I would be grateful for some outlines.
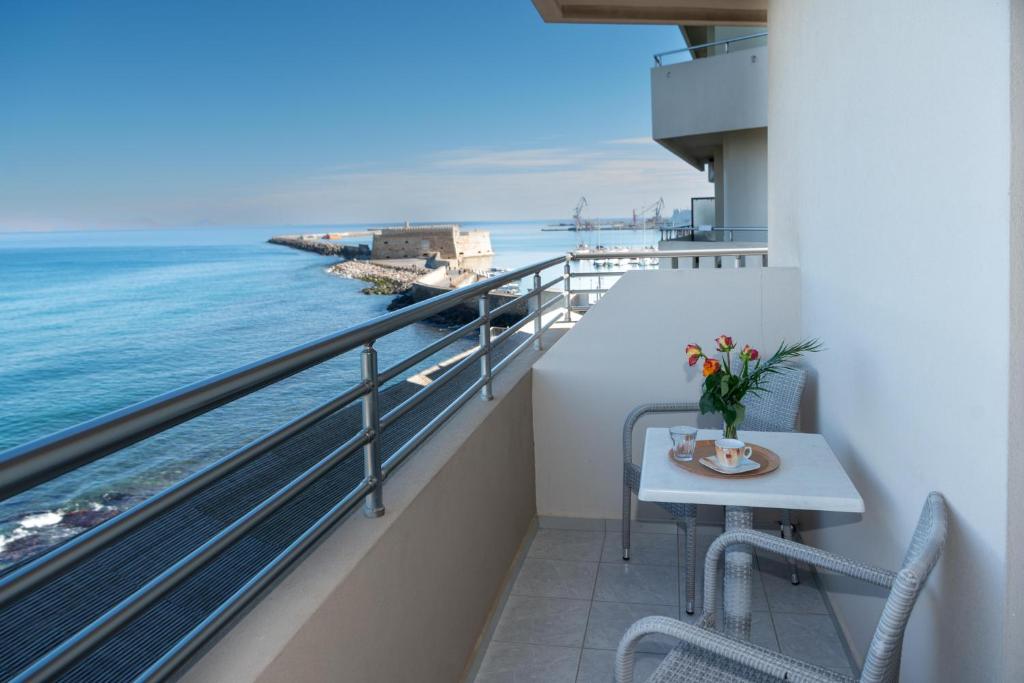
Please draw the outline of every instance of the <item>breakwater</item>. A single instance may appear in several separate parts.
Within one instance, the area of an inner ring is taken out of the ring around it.
[[[327,256],[337,256],[349,259],[370,259],[370,247],[364,244],[354,245],[348,245],[321,239],[312,239],[296,236],[278,236],[268,239],[269,243],[275,244],[312,252]]]
[[[365,261],[349,260],[331,266],[327,269],[329,273],[349,278],[362,280],[372,285],[362,290],[364,294],[396,295],[404,293],[412,287],[416,280],[429,272],[427,268],[411,265],[392,265]]]

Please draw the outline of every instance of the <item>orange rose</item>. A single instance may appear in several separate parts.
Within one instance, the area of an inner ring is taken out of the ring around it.
[[[687,357],[689,366],[691,367],[695,365],[700,357],[704,354],[698,345],[690,343],[686,346],[685,353]]]
[[[720,371],[721,365],[719,361],[711,358],[706,358],[703,367],[703,376],[707,377]]]

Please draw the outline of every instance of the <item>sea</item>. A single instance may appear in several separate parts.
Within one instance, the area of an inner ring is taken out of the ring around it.
[[[362,294],[364,283],[330,274],[326,268],[340,260],[266,243],[275,234],[371,228],[349,225],[311,228],[204,228],[104,231],[0,233],[0,452],[193,382],[236,368],[386,313],[392,297]],[[0,569],[20,562],[128,508],[236,448],[341,392],[359,379],[358,352],[348,353],[0,503]],[[544,230],[552,222],[466,222],[462,228],[490,230],[496,268],[513,269],[578,248],[582,239],[610,247],[655,246],[655,231],[607,231],[583,233]],[[376,344],[383,369],[450,331],[435,324],[418,323],[386,336]],[[410,371],[415,372],[475,343],[470,338]]]

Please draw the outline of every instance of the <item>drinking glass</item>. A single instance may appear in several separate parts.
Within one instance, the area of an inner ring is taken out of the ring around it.
[[[672,448],[669,455],[674,459],[680,461],[691,461],[693,458],[696,444],[697,430],[695,427],[683,426],[678,426],[669,428],[669,432],[672,442]]]

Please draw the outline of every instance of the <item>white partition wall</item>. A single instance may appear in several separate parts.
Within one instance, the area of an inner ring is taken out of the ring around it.
[[[622,453],[621,436],[624,417],[637,405],[645,402],[698,400],[701,379],[699,368],[688,369],[682,350],[690,340],[710,347],[714,337],[726,332],[739,341],[772,350],[783,338],[792,339],[799,333],[799,277],[795,269],[739,269],[717,269],[636,271],[627,275],[533,366],[534,421],[538,515],[611,518],[621,515]],[[640,429],[635,443],[643,437]],[[686,419],[668,418],[678,423]]]
[[[804,519],[804,537],[815,545],[887,567],[898,567],[926,494],[934,489],[946,495],[952,512],[948,545],[911,619],[902,658],[904,681],[1007,681],[1004,661],[1021,655],[1003,651],[1004,610],[1007,603],[1007,450],[1010,282],[1010,3],[1006,1],[909,3],[874,0],[852,3],[785,0],[770,3],[768,214],[772,264],[800,265],[803,333],[822,337],[829,350],[811,359],[817,375],[816,428],[825,435],[863,495],[867,510],[859,525],[827,515]],[[872,591],[830,577],[827,583],[839,619],[858,657],[863,656],[883,603]],[[936,45],[937,36],[947,36],[969,48],[948,50]]]

